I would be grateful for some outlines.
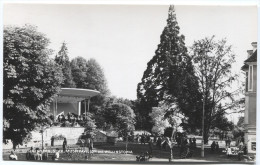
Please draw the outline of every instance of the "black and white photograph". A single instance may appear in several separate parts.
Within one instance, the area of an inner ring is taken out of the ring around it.
[[[170,3],[156,4],[74,3],[70,1],[52,3],[48,2],[7,2],[2,3],[3,9],[2,50],[2,102],[2,162],[17,161],[64,163],[169,163],[252,163],[256,163],[257,97],[257,64],[258,6],[250,4],[208,5]]]

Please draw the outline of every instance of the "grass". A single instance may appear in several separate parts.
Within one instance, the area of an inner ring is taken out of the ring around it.
[[[147,145],[132,143],[128,143],[128,149],[131,153],[126,154],[120,151],[125,151],[126,148],[125,143],[121,142],[114,145],[107,144],[97,145],[94,146],[94,154],[90,155],[85,153],[76,153],[72,154],[66,153],[60,153],[60,161],[71,161],[75,162],[90,161],[136,161],[136,156],[148,151],[149,151],[149,146]],[[220,151],[211,152],[210,148],[205,148],[205,157],[201,159],[201,149],[199,148],[194,149],[192,158],[184,159],[180,159],[179,153],[181,148],[175,147],[173,149],[173,156],[176,161],[203,161],[226,162],[239,162],[236,156],[229,158],[226,157],[225,153],[222,153],[222,149],[218,150]],[[167,161],[170,155],[169,149],[164,150],[159,149],[154,146],[153,149],[153,157],[151,161],[155,160],[160,161]],[[26,155],[25,157],[26,150],[15,151],[19,160],[26,160]],[[3,153],[3,159],[7,161],[11,150],[5,150]],[[79,147],[77,146],[71,146],[74,149]],[[51,157],[48,157],[48,161],[51,161]],[[57,147],[61,149],[61,146],[57,146]]]

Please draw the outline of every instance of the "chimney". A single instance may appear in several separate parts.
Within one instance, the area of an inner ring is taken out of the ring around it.
[[[252,42],[251,44],[253,48],[253,51],[254,53],[257,48],[257,42]]]
[[[247,50],[248,55],[247,58],[248,58],[253,54],[253,50]]]

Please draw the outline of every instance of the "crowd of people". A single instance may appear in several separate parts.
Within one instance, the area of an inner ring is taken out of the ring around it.
[[[148,144],[149,148],[149,154],[152,155],[154,147],[155,147],[160,150],[166,150],[167,148],[167,146],[171,148],[169,142],[172,141],[169,137],[163,136],[155,136],[144,134],[140,135],[137,135],[134,141],[143,145]],[[192,157],[192,154],[195,147],[196,149],[196,139],[195,137],[191,138],[186,138],[188,137],[184,134],[177,134],[174,136],[173,143],[176,144],[180,149],[180,157],[183,158]]]
[[[26,160],[44,161],[49,160],[51,157],[51,160],[55,161],[59,160],[60,156],[60,152],[67,154],[67,157],[73,157],[72,154],[74,154],[74,150],[68,150],[68,145],[67,140],[65,137],[62,144],[62,150],[61,150],[58,148],[57,147],[54,151],[46,150],[47,149],[40,150],[39,148],[35,148],[35,150],[32,146],[26,153]],[[84,145],[86,151],[88,149],[88,153],[91,154],[93,149],[93,139],[91,138],[87,138],[86,137]],[[9,158],[11,160],[18,160],[18,156],[16,155],[14,151],[11,151]],[[52,144],[53,146],[53,143]]]
[[[67,115],[62,114],[58,115],[57,119],[55,123],[56,124],[57,124],[64,127],[74,126],[78,127],[76,126],[84,126],[86,119],[85,115],[79,115],[72,113],[69,112]]]
[[[137,161],[148,161],[152,157],[153,153],[153,149],[156,148],[160,150],[167,150],[167,148],[173,149],[173,144],[179,148],[179,154],[181,159],[192,157],[193,152],[196,147],[196,137],[189,138],[184,134],[176,134],[173,139],[165,136],[155,136],[144,134],[140,136],[138,135],[133,138],[134,141],[143,145],[148,144],[149,148],[149,151],[145,152],[139,156],[135,157]],[[51,160],[55,161],[59,160],[60,155],[58,154],[61,152],[66,153],[68,157],[72,157],[73,152],[70,153],[67,149],[68,143],[65,137],[62,144],[62,151],[56,148],[55,152],[49,152],[45,149],[41,150],[39,148],[35,148],[31,147],[26,154],[26,160],[34,160],[38,161],[43,160],[50,160],[47,158],[51,156]],[[234,149],[238,155],[239,161],[243,155],[247,155],[247,147],[244,143],[244,137],[238,137],[236,143],[236,147],[231,147],[231,139],[229,138],[226,139],[226,154],[228,158],[235,153]],[[85,137],[83,145],[86,154],[87,153],[87,148],[90,155],[93,149],[93,142],[94,144],[93,138],[89,137]],[[220,147],[218,141],[213,141],[210,147],[212,152],[219,151]],[[9,158],[11,160],[18,160],[18,158],[14,151],[11,151]],[[54,145],[52,141],[52,146]]]

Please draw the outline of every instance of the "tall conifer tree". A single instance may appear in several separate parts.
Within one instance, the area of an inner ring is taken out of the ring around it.
[[[176,18],[175,10],[172,4],[169,9],[168,15],[167,24],[162,33],[160,39],[160,43],[152,59],[148,62],[147,67],[143,75],[141,83],[138,84],[137,91],[137,95],[139,103],[139,107],[138,108],[141,115],[145,117],[151,112],[152,107],[157,107],[160,101],[164,101],[175,102],[177,105],[179,100],[181,106],[186,106],[189,101],[183,100],[191,91],[183,89],[189,86],[194,85],[194,90],[196,90],[196,79],[194,79],[194,73],[193,68],[190,57],[187,54],[187,49],[184,41],[185,37],[179,33],[180,28],[178,25]],[[151,124],[147,120],[142,122],[146,129],[150,129]]]
[[[62,87],[68,87],[66,88],[70,87],[71,88],[76,87],[74,80],[73,82],[73,78],[72,76],[70,63],[68,55],[68,50],[67,46],[65,42],[63,42],[60,50],[56,56],[55,58],[56,64],[57,62],[60,66],[61,64],[64,80],[64,81],[62,85]]]

